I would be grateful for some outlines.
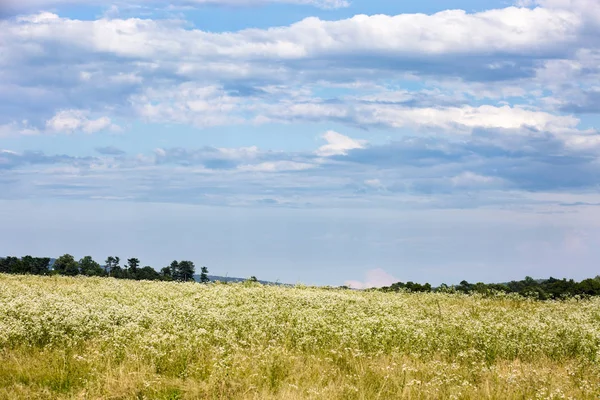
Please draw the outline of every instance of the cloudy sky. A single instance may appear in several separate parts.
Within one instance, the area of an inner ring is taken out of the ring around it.
[[[158,269],[174,259],[191,259],[215,274],[314,284],[373,286],[408,280],[423,282],[504,281],[526,276],[584,278],[600,274],[600,3],[596,0],[481,1],[297,0],[102,0],[2,0],[0,10],[0,254],[55,256],[68,252],[80,257],[89,254],[101,261],[109,255],[138,258]]]

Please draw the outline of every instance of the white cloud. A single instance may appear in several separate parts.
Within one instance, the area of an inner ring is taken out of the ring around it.
[[[189,124],[201,127],[236,124],[244,121],[240,116],[236,115],[244,106],[243,99],[228,95],[224,89],[217,85],[203,85],[190,82],[178,86],[161,89],[149,88],[139,95],[132,96],[131,103],[139,116],[151,122],[171,122]]]
[[[345,282],[345,285],[355,289],[360,289],[375,288],[379,287],[388,286],[399,281],[399,280],[381,268],[366,271],[365,281],[364,282],[352,280]]]
[[[597,149],[600,148],[600,133],[595,135],[574,135],[565,139],[565,143],[568,147],[576,149],[588,149],[593,148]]]
[[[320,156],[345,155],[348,150],[364,148],[366,141],[364,140],[356,140],[334,131],[329,130],[322,136],[328,143],[328,144],[321,146],[315,153]]]
[[[252,165],[242,165],[238,166],[238,170],[242,171],[253,172],[271,172],[294,171],[300,171],[315,168],[314,164],[296,162],[292,161],[275,161],[273,162],[264,162]]]
[[[516,106],[503,105],[499,107],[490,105],[453,107],[409,107],[393,104],[366,104],[349,102],[335,104],[319,103],[292,105],[283,103],[276,105],[264,105],[262,121],[267,122],[273,121],[284,122],[297,120],[320,121],[331,121],[340,120],[347,123],[362,126],[384,126],[392,128],[432,128],[451,132],[468,134],[474,129],[513,129],[532,128],[539,131],[559,134],[575,132],[580,121],[577,117],[557,115],[542,111],[529,110]]]
[[[593,131],[578,131],[580,120],[572,115],[559,115],[540,110],[508,105],[452,106],[406,106],[401,103],[389,102],[391,96],[397,96],[394,91],[382,91],[373,95],[342,98],[337,102],[325,102],[319,99],[312,99],[305,93],[286,98],[279,94],[274,98],[259,96],[234,96],[218,85],[206,85],[190,82],[181,85],[162,89],[148,88],[141,94],[132,96],[131,102],[138,115],[151,122],[174,122],[194,125],[200,127],[241,124],[252,122],[256,124],[303,122],[341,122],[352,126],[421,129],[449,132],[453,134],[469,134],[475,129],[501,129],[512,130],[527,129],[559,135],[588,134]],[[320,156],[344,154],[347,150],[362,148],[366,142],[349,138],[331,130],[322,137],[329,143],[316,151]],[[433,93],[432,100],[440,97]]]
[[[534,0],[533,2],[542,7],[569,10],[574,10],[581,13],[582,17],[596,22],[600,22],[600,3],[595,0]]]
[[[364,184],[369,187],[379,190],[386,190],[386,188],[384,184],[378,179],[368,179],[364,181]]]
[[[210,33],[195,29],[185,29],[168,21],[157,21],[137,19],[104,19],[93,21],[74,20],[47,13],[21,18],[19,24],[3,22],[5,33],[19,41],[52,40],[79,46],[80,50],[108,52],[126,57],[140,57],[156,60],[168,60],[177,55],[191,61],[204,62],[206,58],[246,60],[275,59],[296,59],[320,57],[334,58],[343,55],[367,55],[382,54],[400,58],[413,55],[474,54],[492,54],[496,52],[525,56],[553,54],[562,47],[565,52],[577,41],[582,25],[581,19],[577,14],[561,9],[532,9],[511,7],[469,14],[461,10],[449,10],[430,15],[421,14],[379,15],[358,15],[345,20],[327,21],[312,17],[286,27],[263,29],[248,29],[236,32]]]
[[[218,148],[221,154],[229,158],[234,159],[251,159],[256,158],[259,154],[259,150],[257,146],[249,146],[251,147],[229,148]]]
[[[248,147],[224,148],[218,147],[207,147],[195,150],[193,149],[175,148],[169,149],[158,148],[153,151],[156,157],[163,159],[169,159],[190,162],[204,161],[207,159],[232,160],[242,160],[249,161],[257,159],[260,154],[258,147],[254,146]]]
[[[368,80],[389,78],[396,79],[403,73],[473,78],[483,82],[479,92],[490,96],[487,81],[509,79],[512,73],[531,75],[531,64],[547,75],[552,63],[565,62],[581,48],[594,48],[583,31],[591,22],[583,18],[581,8],[553,7],[549,8],[508,8],[475,13],[453,10],[433,14],[363,15],[337,21],[308,18],[288,26],[217,33],[188,28],[183,21],[140,19],[101,19],[93,21],[69,19],[47,12],[0,21],[0,29],[6,39],[1,43],[3,75],[9,82],[20,82],[10,92],[27,98],[26,87],[51,87],[65,103],[53,106],[59,109],[82,108],[98,111],[101,101],[118,103],[120,112],[152,122],[177,122],[201,127],[252,122],[262,123],[303,119],[308,121],[331,120],[364,126],[379,125],[390,127],[426,127],[451,130],[497,127],[511,129],[529,126],[539,130],[571,130],[576,120],[537,111],[487,105],[472,107],[403,107],[393,104],[368,104],[368,101],[401,101],[408,98],[406,92],[347,98],[340,104],[294,99],[280,102],[279,94],[266,89],[286,81],[297,87],[306,82],[348,83],[367,76]],[[260,81],[264,97],[249,98],[230,94],[223,86],[241,81]],[[42,65],[60,65],[64,63],[75,73],[64,77],[64,89],[54,82],[56,71],[46,71]],[[529,93],[514,83],[503,87],[505,97]],[[338,6],[344,3],[336,0],[296,0],[301,3]],[[33,77],[51,82],[47,85],[29,82]],[[102,89],[106,96],[89,96],[95,89]],[[46,100],[43,107],[51,109],[54,103]],[[468,60],[467,64],[454,65],[455,60]],[[75,55],[67,61],[61,54]],[[192,81],[180,85],[178,78]],[[45,119],[57,112],[52,108]]]
[[[468,171],[467,171],[451,178],[452,184],[456,187],[470,188],[485,187],[489,187],[496,186],[502,183],[501,179],[495,177],[491,177],[478,174]]]
[[[19,122],[13,122],[6,124],[0,124],[0,137],[5,137],[19,135],[36,135],[40,133],[40,130],[36,128],[31,126],[27,120],[23,120]]]
[[[102,117],[94,119],[89,118],[87,111],[81,110],[72,110],[60,110],[56,115],[46,122],[46,127],[48,131],[58,133],[74,133],[72,132],[82,131],[86,133],[93,133],[105,130],[119,130],[118,126],[112,124],[111,119],[107,117]]]

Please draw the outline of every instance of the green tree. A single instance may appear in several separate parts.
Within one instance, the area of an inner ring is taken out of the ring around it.
[[[140,263],[139,259],[135,258],[131,258],[127,260],[128,262],[128,271],[131,279],[137,279],[138,269]]]
[[[64,254],[66,255],[61,256],[55,261],[54,266],[54,270],[58,273],[62,275],[74,276],[80,273],[79,269],[79,265],[72,255],[68,254]]]
[[[46,257],[36,257],[38,258],[34,258],[33,268],[32,269],[32,273],[34,273],[40,275],[45,275],[49,273],[50,258]]]
[[[43,258],[33,257],[28,255],[21,258],[20,261],[15,263],[12,268],[15,269],[13,272],[18,273],[40,275],[44,275],[48,273],[48,271],[50,260],[49,258]]]
[[[104,272],[109,276],[113,275],[111,273],[115,267],[119,267],[120,258],[118,257],[109,256],[105,261]]]
[[[146,266],[138,270],[138,279],[141,280],[157,280],[161,277],[159,273],[153,268],[149,266]]]
[[[101,266],[90,256],[86,256],[79,261],[79,267],[82,274],[88,276],[101,276],[104,272]]]
[[[208,271],[207,267],[203,266],[201,269],[200,280],[201,283],[206,283],[210,282],[210,280],[208,276],[209,271]]]
[[[169,267],[170,273],[171,278],[174,280],[179,280],[179,262],[175,260],[173,261],[172,261]]]
[[[258,278],[257,280],[256,276],[251,276],[248,280],[248,281],[253,282],[258,282]]]
[[[172,281],[173,279],[170,265],[161,269],[160,275],[162,279],[168,281]]]
[[[111,276],[117,279],[123,279],[127,278],[128,274],[129,273],[120,266],[121,265],[116,265],[111,269],[110,276]]]
[[[19,273],[28,274],[34,274],[36,269],[34,257],[33,257],[29,255],[23,257],[22,256],[20,265],[21,267]]]
[[[15,274],[23,273],[23,269],[24,269],[23,265],[22,260],[17,257],[10,256],[3,259],[0,272]]]
[[[193,280],[195,278],[193,278],[195,271],[195,267],[193,262],[189,261],[180,261],[179,264],[178,280],[185,281]]]

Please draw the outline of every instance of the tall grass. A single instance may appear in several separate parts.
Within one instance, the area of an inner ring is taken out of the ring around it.
[[[600,298],[585,301],[541,302],[510,296],[488,298],[453,294],[406,294],[263,286],[256,284],[202,285],[191,283],[142,282],[97,278],[79,278],[0,275],[0,398],[13,399],[221,399],[305,399],[394,399],[398,398],[597,399],[600,395]]]

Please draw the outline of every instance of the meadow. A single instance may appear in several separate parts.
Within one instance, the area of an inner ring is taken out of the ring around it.
[[[108,278],[0,275],[0,399],[414,399],[597,399],[600,395],[600,298],[539,301],[506,294],[493,296],[439,293],[392,293],[304,287],[274,287],[252,283],[234,284],[208,284],[119,280]]]

